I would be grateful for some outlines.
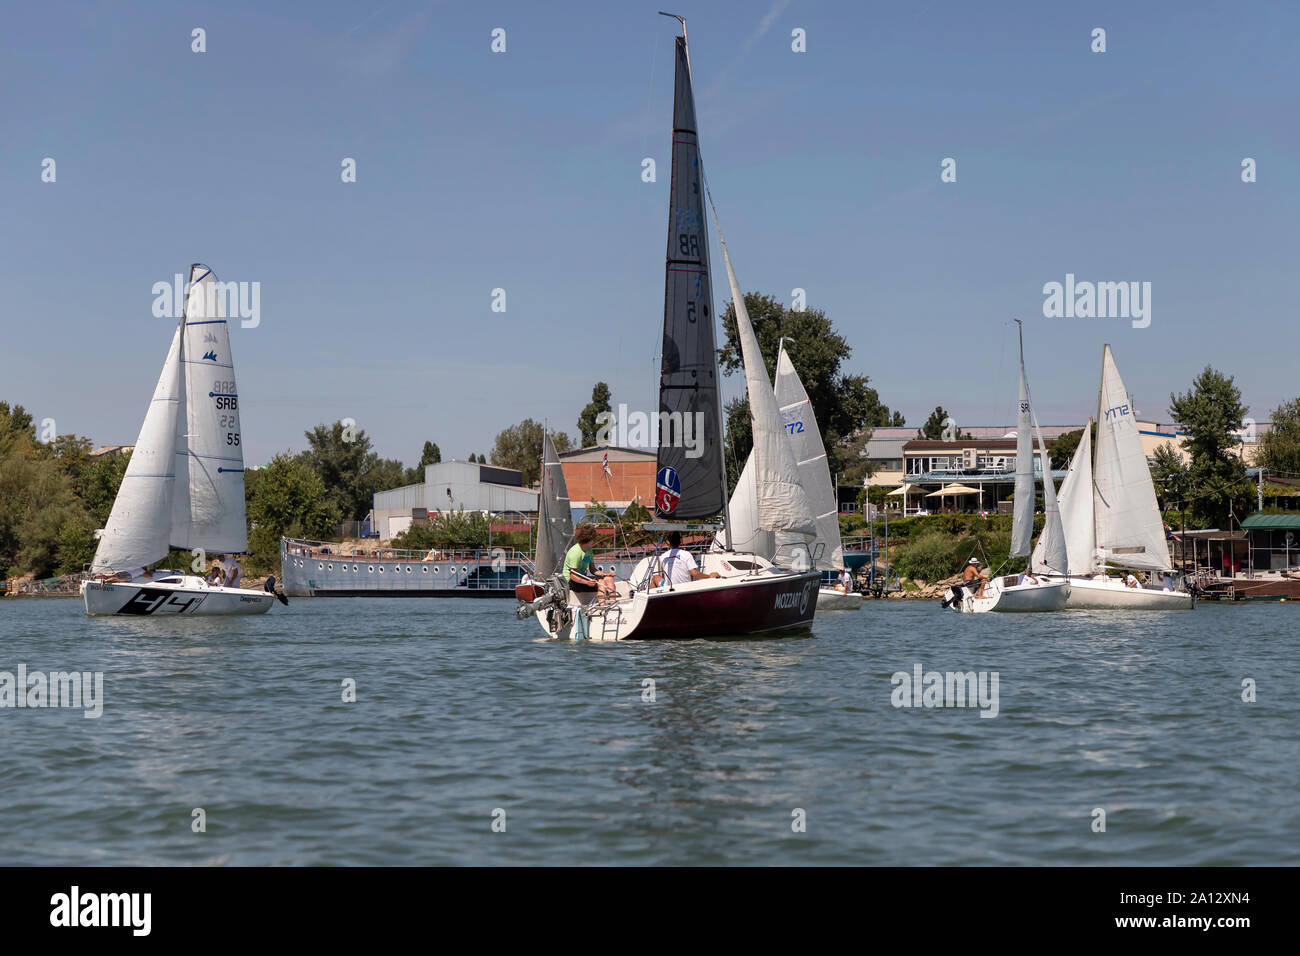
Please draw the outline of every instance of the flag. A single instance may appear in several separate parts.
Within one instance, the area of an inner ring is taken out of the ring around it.
[[[1181,537],[1176,533],[1173,530],[1169,524],[1165,521],[1164,528],[1166,532],[1167,539],[1172,539],[1177,541],[1181,541]]]
[[[603,453],[603,459],[602,463],[604,474],[607,476],[612,476],[612,472],[610,466],[608,458],[608,452]]]

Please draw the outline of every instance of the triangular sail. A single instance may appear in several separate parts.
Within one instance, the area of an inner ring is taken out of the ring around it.
[[[728,506],[728,515],[732,549],[737,552],[754,554],[769,560],[773,557],[776,549],[776,537],[774,533],[759,528],[757,522],[757,493],[755,483],[755,459],[752,450],[739,477]],[[713,550],[725,550],[725,536],[721,532],[715,536]]]
[[[1091,420],[1085,428],[1058,495],[1062,527],[1064,531],[1069,572],[1076,575],[1092,573],[1095,560],[1095,529],[1093,503]],[[1032,567],[1035,571],[1060,570],[1048,567],[1045,561],[1044,536],[1040,537],[1033,554]]]
[[[1094,478],[1097,552],[1102,562],[1125,568],[1159,570],[1171,567],[1162,516],[1159,511],[1149,467],[1127,391],[1119,374],[1110,349],[1106,344],[1103,357],[1097,428],[1097,441]]]
[[[98,543],[92,565],[92,571],[128,570],[153,564],[168,554],[175,483],[174,470],[176,424],[181,403],[181,376],[180,361],[181,331],[179,326],[174,335],[157,385],[106,525]]]
[[[816,524],[813,512],[802,486],[792,447],[786,437],[775,395],[768,379],[759,344],[748,315],[721,230],[719,225],[719,241],[723,254],[736,315],[738,340],[741,346],[750,406],[754,453],[757,526],[765,530],[791,533],[801,542],[809,542],[816,534]]]
[[[1035,414],[1033,414],[1033,424],[1038,439],[1044,495],[1045,513],[1044,528],[1039,541],[1043,548],[1043,561],[1049,570],[1059,573],[1068,573],[1070,569],[1065,536],[1054,483],[1051,475],[1050,460]]]
[[[779,351],[776,370],[775,393],[783,424],[795,455],[801,484],[807,496],[815,517],[816,535],[813,551],[822,544],[821,554],[815,563],[818,570],[841,570],[844,566],[837,502],[824,444],[808,395],[783,345]]]
[[[669,224],[667,249],[663,349],[659,395],[660,419],[657,459],[656,515],[667,518],[692,519],[711,517],[723,510],[725,499],[722,466],[722,431],[707,232],[704,209],[704,190],[690,71],[684,37],[676,38],[676,66]]]
[[[238,399],[221,287],[209,267],[193,264],[181,333],[181,359],[184,387],[184,413],[179,430],[184,434],[176,449],[177,492],[174,497],[171,545],[186,550],[201,549],[209,553],[244,553],[247,549],[244,490],[244,470]]]
[[[1009,555],[1015,557],[1029,555],[1033,529],[1035,497],[1035,483],[1030,411],[1023,357],[1023,344],[1020,346],[1020,377],[1017,428],[1016,472],[1014,489],[1012,534]]]
[[[543,460],[541,473],[538,523],[533,575],[540,583],[561,567],[565,551],[574,535],[571,507],[564,476],[555,448],[548,434],[544,434]]]

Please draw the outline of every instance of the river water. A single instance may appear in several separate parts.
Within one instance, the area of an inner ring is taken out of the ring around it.
[[[543,640],[535,621],[515,622],[512,601],[460,599],[301,599],[251,618],[86,618],[80,600],[0,600],[0,672],[102,671],[102,716],[91,720],[72,708],[0,708],[0,864],[1294,864],[1300,862],[1300,699],[1296,692],[1296,608],[1290,604],[1202,605],[1190,612],[959,616],[928,602],[867,602],[862,611],[819,614],[811,636],[770,640],[574,645]],[[893,674],[983,671],[984,707],[897,707]],[[1256,701],[1242,701],[1246,680],[1254,681]],[[344,702],[346,681],[355,681],[355,702]]]

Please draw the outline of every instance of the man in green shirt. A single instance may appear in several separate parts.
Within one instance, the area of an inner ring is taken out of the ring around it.
[[[615,594],[613,572],[593,574],[591,554],[595,538],[595,528],[589,524],[580,524],[575,532],[575,543],[566,554],[563,569],[563,576],[568,585],[571,594],[580,595],[597,592],[602,596],[611,596]]]

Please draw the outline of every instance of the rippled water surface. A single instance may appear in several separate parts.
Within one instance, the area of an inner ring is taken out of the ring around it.
[[[103,671],[104,715],[87,720],[79,710],[0,709],[0,863],[263,864],[854,864],[1244,864],[1300,862],[1300,715],[1295,661],[1300,608],[1291,604],[1201,605],[1194,612],[957,616],[929,602],[868,602],[862,611],[819,615],[812,636],[762,641],[686,642],[579,646],[542,640],[535,622],[516,622],[511,601],[458,599],[302,599],[253,618],[87,619],[80,600],[0,600],[0,671]],[[989,720],[976,709],[895,708],[891,674],[923,670],[998,672],[999,713]],[[206,811],[207,832],[191,832],[193,809]],[[1258,701],[1242,702],[1244,678],[1256,681]],[[342,701],[343,681],[356,680],[356,703]],[[1106,811],[1106,833],[1093,832],[1094,808]],[[645,679],[654,679],[655,701],[643,701]],[[497,809],[504,811],[505,833],[491,829]],[[797,809],[806,816],[806,833],[793,832]]]

